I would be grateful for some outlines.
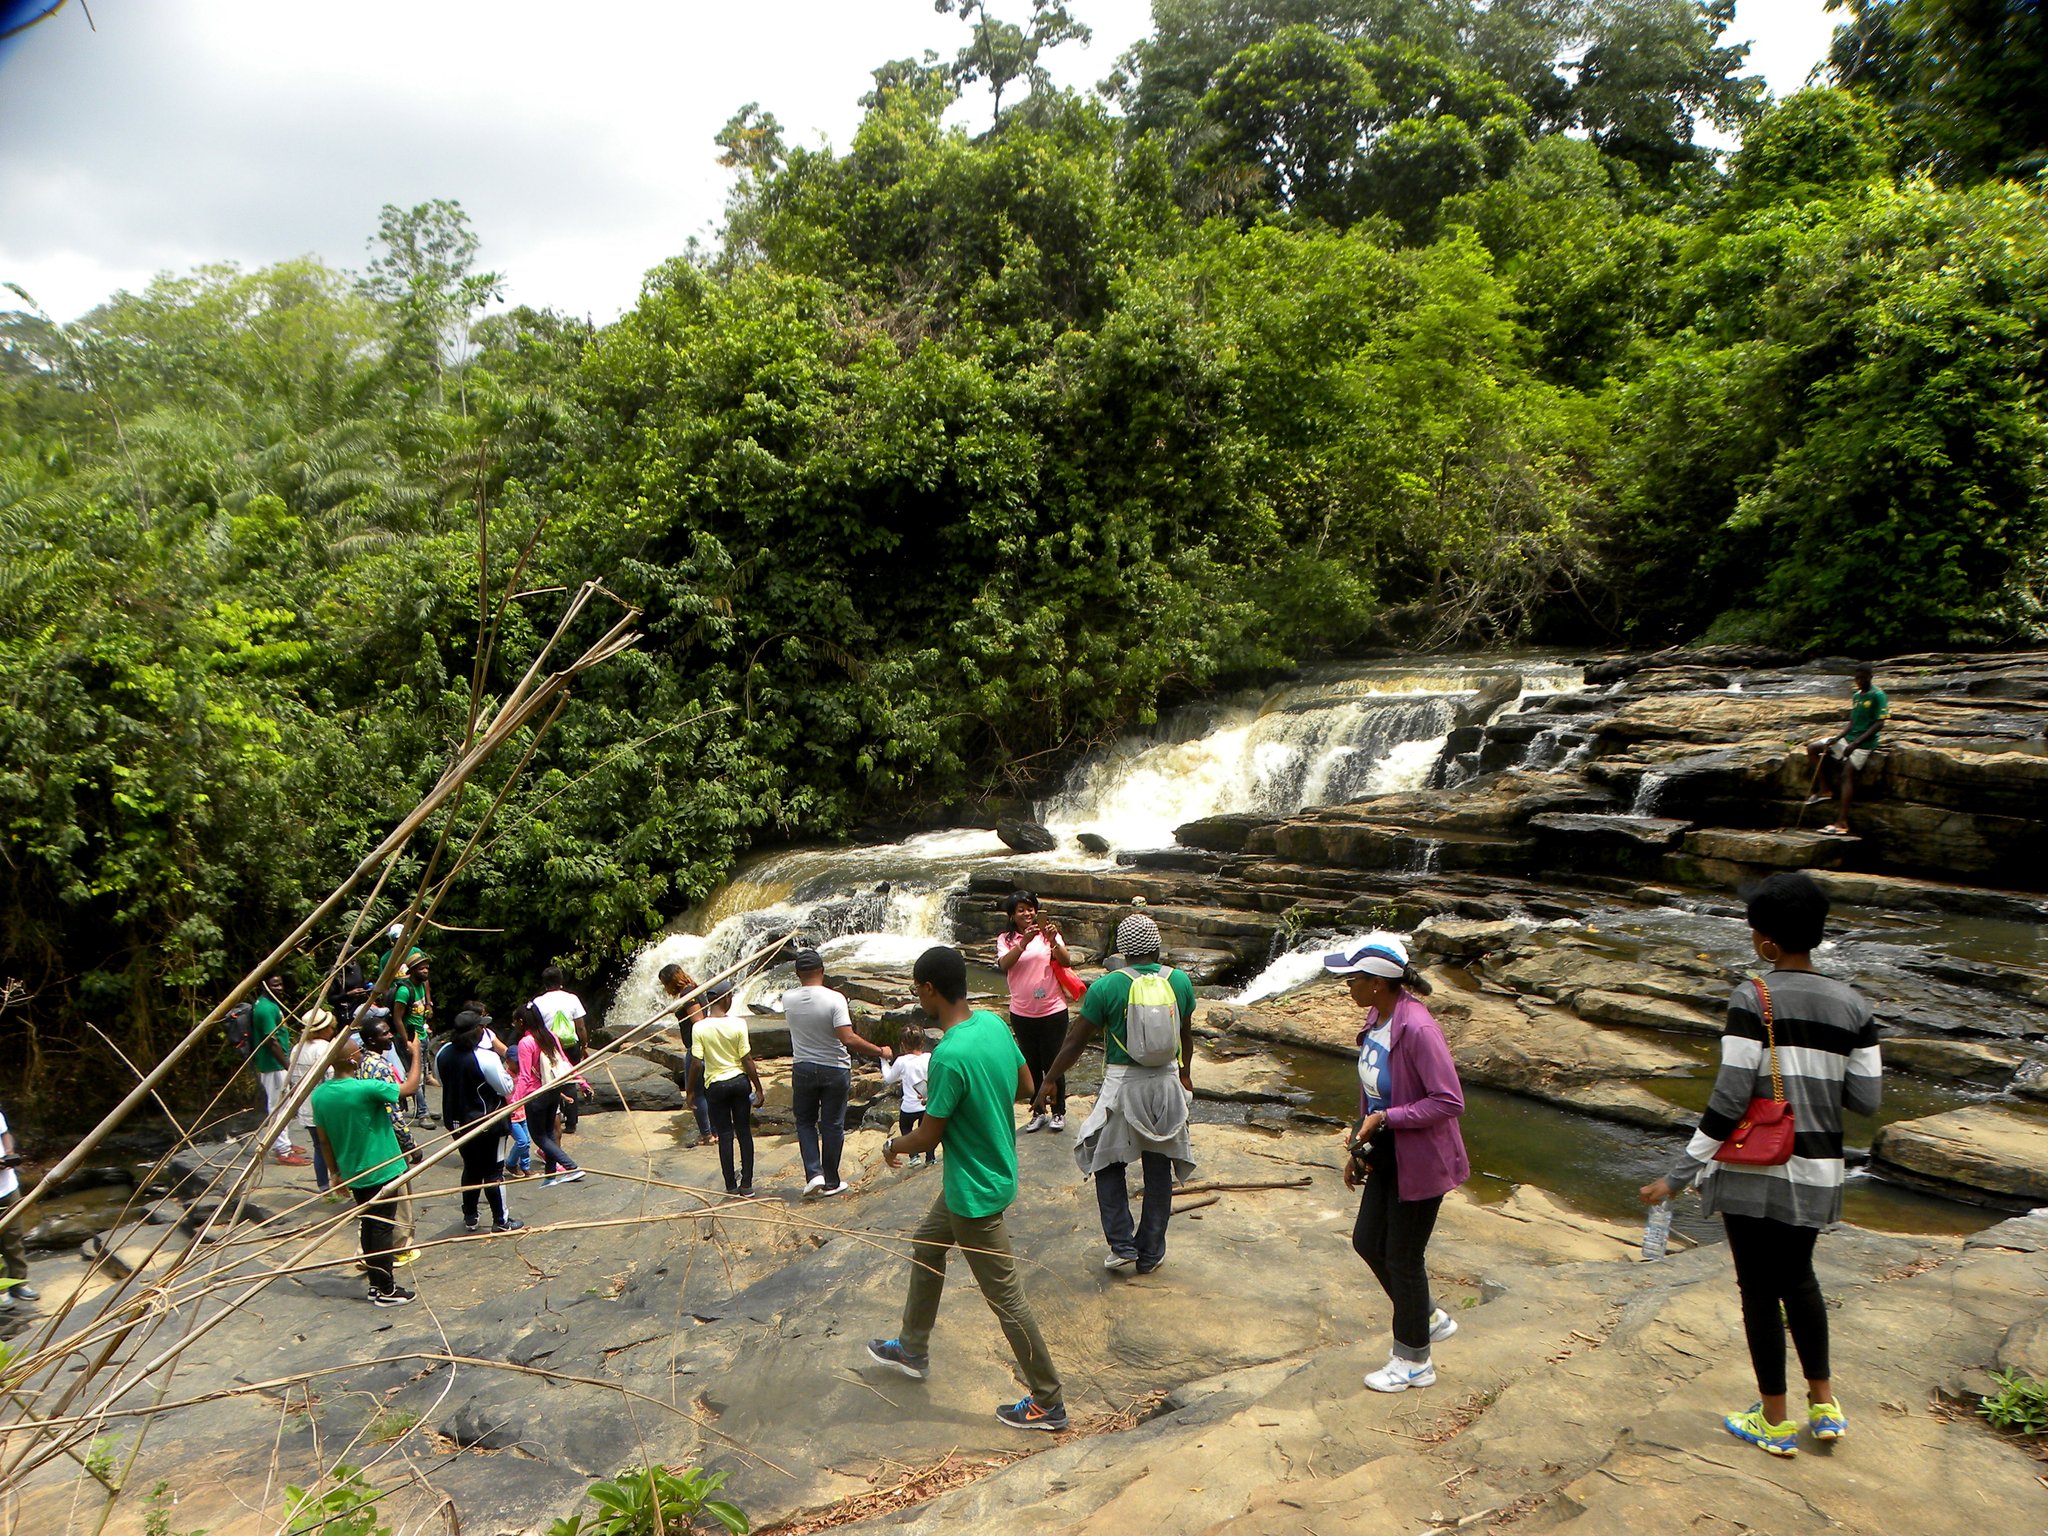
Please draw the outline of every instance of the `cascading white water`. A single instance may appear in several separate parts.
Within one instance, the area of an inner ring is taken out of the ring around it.
[[[659,969],[674,961],[702,979],[784,932],[795,929],[820,946],[835,968],[903,970],[924,946],[954,938],[945,907],[977,869],[1011,871],[1025,884],[1033,870],[1103,868],[1114,862],[1082,853],[1076,837],[1097,832],[1116,850],[1167,847],[1181,823],[1232,810],[1276,814],[1425,786],[1460,702],[1505,669],[1522,675],[1525,695],[1576,691],[1583,686],[1580,668],[1550,661],[1505,660],[1412,667],[1325,668],[1265,693],[1177,712],[1150,735],[1129,738],[1081,763],[1038,815],[1061,841],[1052,852],[1025,856],[1012,852],[990,831],[964,829],[860,848],[790,850],[750,862],[681,926],[637,954],[608,1017],[614,1028],[643,1021],[660,1010]],[[792,979],[786,963],[742,986],[742,1002],[770,1001]],[[1431,868],[1435,850],[1424,846],[1417,859]]]
[[[1227,1001],[1234,1006],[1245,1006],[1278,996],[1307,984],[1323,972],[1324,958],[1327,954],[1355,947],[1367,936],[1363,933],[1352,933],[1318,940],[1313,946],[1284,953],[1274,959],[1238,993]]]

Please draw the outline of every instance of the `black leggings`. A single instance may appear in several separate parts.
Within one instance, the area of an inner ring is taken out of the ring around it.
[[[1371,1173],[1363,1187],[1352,1243],[1393,1303],[1394,1354],[1405,1360],[1418,1362],[1430,1359],[1430,1319],[1436,1307],[1426,1274],[1426,1249],[1439,1213],[1442,1196],[1412,1201],[1399,1199],[1397,1172],[1392,1147],[1395,1132],[1382,1128],[1375,1142]]]
[[[488,1131],[458,1147],[462,1169],[461,1205],[465,1222],[475,1222],[479,1217],[479,1194],[487,1200],[495,1224],[502,1227],[507,1219],[501,1184],[502,1164],[499,1154],[499,1135]],[[472,1127],[458,1127],[458,1133]]]
[[[726,1190],[733,1191],[752,1187],[754,1170],[754,1145],[751,1127],[751,1084],[743,1074],[712,1083],[704,1089],[713,1133],[717,1136],[720,1162]],[[735,1153],[739,1159],[736,1178]]]
[[[534,1144],[543,1153],[545,1174],[552,1175],[560,1168],[573,1170],[578,1166],[561,1148],[556,1138],[556,1118],[562,1101],[559,1089],[551,1088],[538,1093],[527,1101],[529,1134]]]
[[[1010,1013],[1009,1022],[1032,1075],[1034,1089],[1042,1084],[1064,1041],[1069,1025],[1069,1011],[1063,1007],[1058,1012],[1040,1017],[1028,1017]],[[1054,1080],[1054,1093],[1051,1103],[1051,1113],[1064,1117],[1066,1106],[1065,1082],[1063,1076]]]
[[[1784,1337],[1788,1325],[1806,1380],[1830,1379],[1828,1326],[1825,1302],[1812,1263],[1818,1230],[1763,1218],[1726,1213],[1722,1214],[1737,1278],[1746,1338],[1761,1396],[1783,1396],[1787,1389]]]

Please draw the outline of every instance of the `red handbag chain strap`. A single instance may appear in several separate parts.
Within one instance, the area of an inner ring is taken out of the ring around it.
[[[1766,1029],[1774,1101],[1786,1102],[1775,1039],[1773,1003],[1769,989],[1764,979],[1759,976],[1751,979],[1761,1002],[1763,1021]]]

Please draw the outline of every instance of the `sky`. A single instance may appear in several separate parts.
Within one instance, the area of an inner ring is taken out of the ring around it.
[[[966,34],[957,19],[936,14],[931,0],[782,0],[757,7],[688,0],[92,0],[72,3],[0,53],[0,281],[20,284],[56,319],[72,319],[119,288],[141,289],[155,273],[229,259],[251,267],[310,253],[359,271],[383,204],[459,199],[482,242],[481,264],[505,274],[507,300],[609,321],[635,301],[644,271],[716,231],[731,181],[712,138],[738,106],[753,100],[778,116],[791,143],[848,142],[874,65],[931,47],[950,57]],[[1832,25],[1823,0],[1740,0],[1731,37],[1754,40],[1749,66],[1781,96],[1799,88],[1825,52]],[[1056,79],[1089,88],[1149,29],[1150,0],[1069,0],[1095,39],[1049,56]],[[996,0],[996,14],[1023,14],[1022,0]],[[0,12],[19,11],[29,0],[0,0]]]

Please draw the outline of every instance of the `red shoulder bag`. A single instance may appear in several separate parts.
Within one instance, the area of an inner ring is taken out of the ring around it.
[[[1752,979],[1761,1003],[1770,1057],[1772,1097],[1753,1097],[1742,1119],[1715,1154],[1714,1161],[1735,1166],[1770,1167],[1786,1164],[1794,1152],[1796,1130],[1793,1109],[1785,1096],[1775,1040],[1773,1003],[1767,984],[1760,976]]]

